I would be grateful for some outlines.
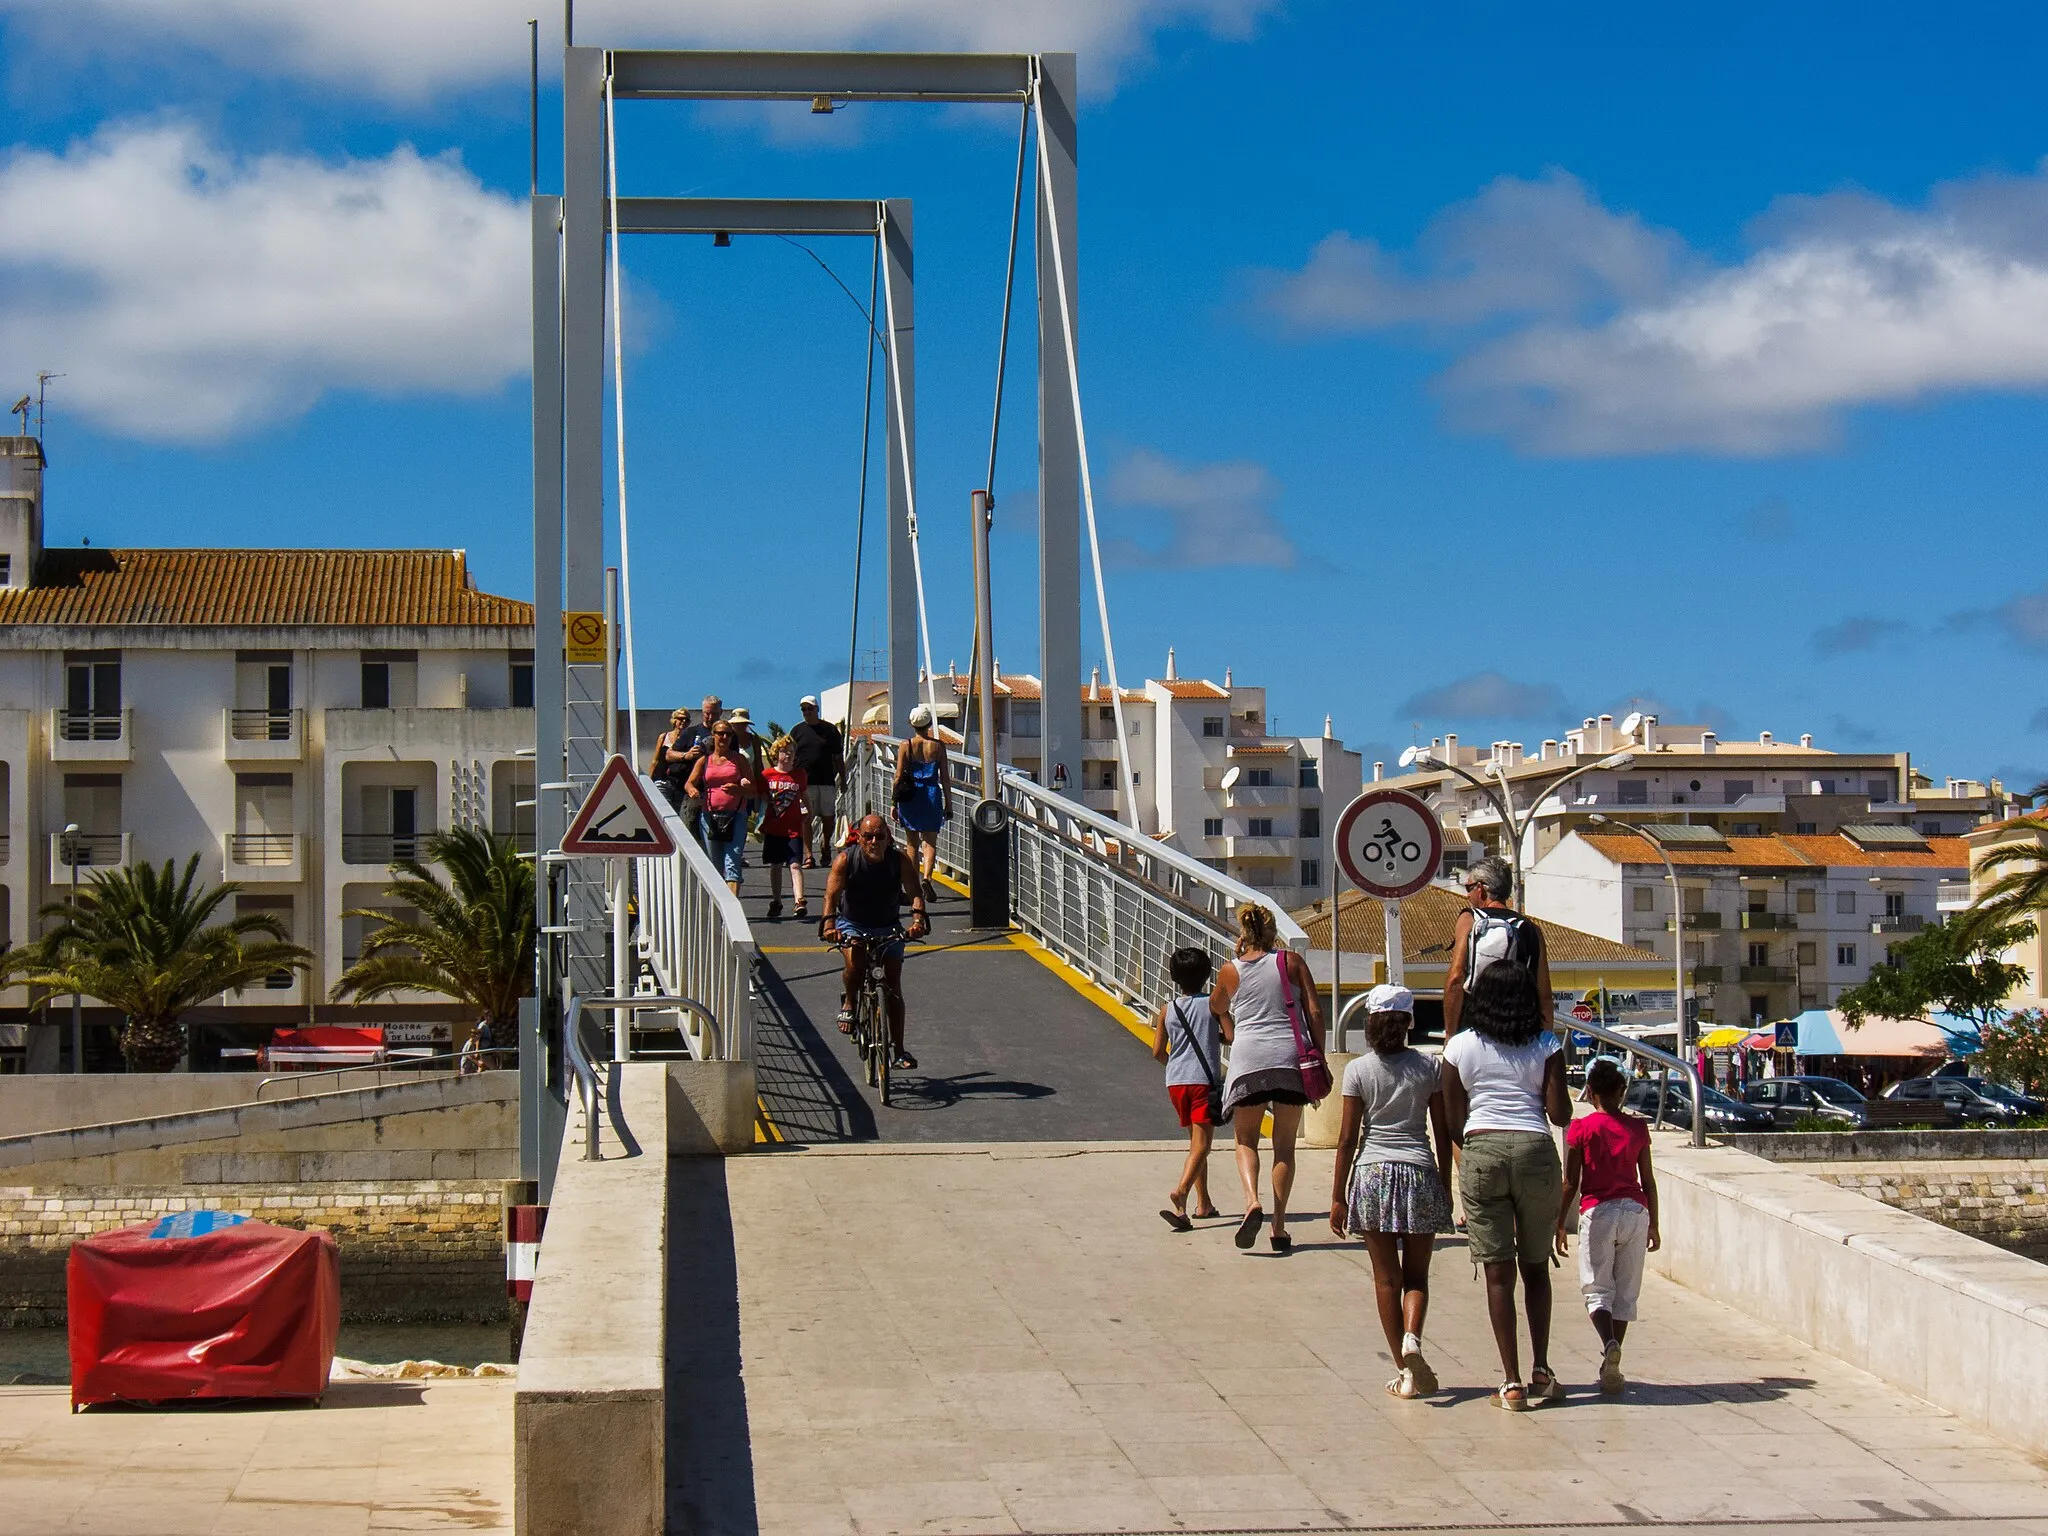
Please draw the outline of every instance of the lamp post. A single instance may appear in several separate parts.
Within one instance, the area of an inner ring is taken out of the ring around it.
[[[1683,1061],[1692,1059],[1686,1054],[1691,1048],[1691,1030],[1684,1006],[1685,992],[1684,965],[1684,918],[1681,889],[1675,869],[1664,848],[1641,827],[1596,813],[1588,817],[1591,822],[1640,838],[1654,850],[1663,864],[1672,895],[1674,950],[1674,1018],[1679,1056]],[[1692,1094],[1696,1137],[1703,1117],[1703,1093],[1696,1091]],[[1661,1124],[1663,1111],[1662,1092],[1656,1116]]]
[[[64,832],[66,857],[70,878],[66,904],[67,909],[74,909],[77,885],[79,825],[67,822]],[[82,999],[74,990],[71,1011],[71,1040],[72,1070],[75,1075],[83,1072]]]
[[[1573,768],[1552,780],[1533,796],[1527,816],[1516,817],[1512,793],[1504,772],[1497,763],[1492,766],[1494,782],[1483,779],[1463,767],[1440,758],[1423,748],[1411,746],[1400,754],[1399,766],[1453,772],[1488,796],[1501,818],[1509,839],[1509,852],[1514,878],[1514,905],[1519,912],[1525,901],[1522,864],[1522,845],[1525,834],[1539,807],[1566,784],[1587,772],[1625,768],[1635,761],[1635,754],[1625,750]]]

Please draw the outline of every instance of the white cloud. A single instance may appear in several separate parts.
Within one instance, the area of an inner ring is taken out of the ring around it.
[[[1419,320],[1464,327],[1463,354],[1439,381],[1453,422],[1505,434],[1537,452],[1592,455],[1698,450],[1731,454],[1767,454],[1814,447],[1831,440],[1846,409],[1966,390],[2038,389],[2048,384],[2048,175],[1986,177],[1934,187],[1924,207],[1904,208],[1857,194],[1783,199],[1751,229],[1753,255],[1717,269],[1631,217],[1600,208],[1569,176],[1500,184],[1438,217],[1403,272],[1375,248],[1323,243],[1305,266],[1269,291],[1267,305],[1299,328],[1364,331]]]
[[[537,13],[530,0],[353,0],[346,4],[318,4],[311,0],[221,0],[167,4],[162,0],[0,0],[0,8],[30,18],[51,47],[70,52],[94,48],[134,53],[169,44],[195,49],[251,72],[313,80],[356,93],[405,101],[525,76],[528,58],[527,19]],[[1180,25],[1226,36],[1241,36],[1279,0],[794,0],[698,0],[686,7],[669,0],[582,0],[576,9],[578,41],[609,46],[832,48],[872,47],[1011,52],[1069,50],[1083,54],[1084,85],[1098,90],[1112,78],[1117,65],[1143,53],[1151,33]],[[552,55],[560,42],[560,6],[542,6],[543,52]]]
[[[1532,720],[1560,718],[1566,707],[1563,693],[1556,685],[1517,682],[1491,669],[1424,690],[1402,700],[1393,713],[1398,718],[1469,720]]]
[[[145,439],[221,438],[303,412],[329,389],[485,394],[529,367],[528,216],[522,201],[494,194],[452,158],[426,159],[404,148],[382,159],[333,163],[283,155],[237,161],[185,125],[115,127],[60,154],[17,149],[0,166],[0,356],[62,370],[65,406],[116,432]]]
[[[1269,507],[1280,487],[1266,467],[1247,460],[1186,466],[1146,448],[1127,455],[1110,477],[1108,491],[1111,501],[1159,514],[1164,523],[1163,540],[1110,539],[1105,543],[1105,558],[1115,564],[1175,570],[1232,566],[1292,567],[1297,551]]]

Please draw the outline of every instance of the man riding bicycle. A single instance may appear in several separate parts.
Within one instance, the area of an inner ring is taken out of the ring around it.
[[[887,821],[871,813],[857,824],[854,843],[840,852],[832,863],[822,907],[820,936],[844,943],[843,1002],[837,1021],[841,1034],[851,1033],[856,997],[871,946],[884,964],[884,992],[889,1019],[891,1069],[915,1069],[919,1063],[903,1048],[905,1010],[900,986],[904,940],[923,937],[930,929],[916,863],[907,853],[896,847]],[[907,900],[912,908],[908,934],[899,927],[902,904]]]

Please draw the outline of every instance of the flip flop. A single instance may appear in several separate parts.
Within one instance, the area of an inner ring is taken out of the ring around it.
[[[1220,1210],[1213,1208],[1190,1213],[1195,1219],[1214,1219],[1221,1216]]]
[[[1290,1234],[1282,1232],[1274,1234],[1269,1238],[1270,1246],[1277,1255],[1285,1256],[1291,1252],[1293,1245],[1293,1240]]]
[[[1170,1208],[1162,1208],[1158,1213],[1176,1233],[1186,1233],[1193,1231],[1193,1222],[1189,1217]]]
[[[1241,1250],[1249,1250],[1255,1243],[1259,1229],[1264,1220],[1262,1210],[1254,1205],[1244,1216],[1234,1237],[1235,1245]]]
[[[852,1009],[842,1007],[837,1016],[838,1031],[843,1035],[851,1035],[854,1016]]]
[[[919,1066],[917,1059],[906,1051],[899,1049],[893,1053],[891,1060],[891,1070],[916,1070]]]

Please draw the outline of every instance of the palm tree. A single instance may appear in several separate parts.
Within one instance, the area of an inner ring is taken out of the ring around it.
[[[2020,932],[2013,937],[2023,937],[2035,931],[2039,913],[2048,908],[2048,806],[2000,825],[2021,836],[1988,851],[1975,867],[1985,873],[2001,871],[1957,920],[1967,933],[1984,934],[2018,925]],[[2048,781],[2031,789],[2029,799],[2048,799]]]
[[[168,1071],[184,1058],[187,1042],[181,1014],[212,997],[247,986],[283,970],[303,970],[310,961],[309,951],[292,942],[282,922],[272,914],[237,914],[217,923],[210,920],[240,887],[232,881],[208,888],[198,881],[199,856],[194,854],[178,876],[170,859],[160,867],[144,862],[96,874],[71,903],[48,903],[40,915],[57,923],[44,937],[6,955],[0,970],[8,979],[48,990],[41,1005],[55,995],[81,993],[118,1009],[127,1017],[120,1031],[121,1049],[130,1071]]]
[[[428,861],[446,871],[452,885],[416,860],[394,861],[385,894],[411,910],[408,917],[373,908],[348,911],[344,916],[372,920],[378,925],[365,936],[359,958],[337,980],[331,992],[337,1000],[351,993],[364,1001],[402,991],[432,991],[475,1008],[489,1045],[503,1050],[515,1041],[519,1002],[533,991],[536,949],[534,864],[517,852],[515,841],[475,827],[428,836],[423,847]]]

